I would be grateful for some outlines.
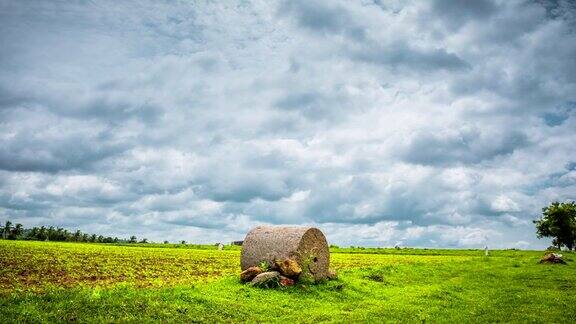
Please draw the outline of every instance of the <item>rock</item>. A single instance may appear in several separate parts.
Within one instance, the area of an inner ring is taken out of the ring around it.
[[[540,263],[551,263],[562,264],[566,264],[566,263],[563,259],[561,254],[551,253],[547,253],[540,261]]]
[[[285,277],[296,278],[302,271],[302,269],[299,264],[295,261],[291,259],[284,259],[280,260],[275,260],[275,265],[282,275],[287,276]]]
[[[241,281],[244,282],[252,281],[256,276],[262,273],[262,269],[259,267],[251,267],[241,272],[240,277]]]
[[[270,288],[278,286],[280,283],[280,273],[276,271],[267,271],[269,272],[264,272],[259,274],[251,281],[251,285],[259,287],[263,287]]]
[[[335,270],[331,269],[329,269],[328,272],[328,279],[330,280],[334,280],[338,278],[337,272]]]
[[[284,276],[280,276],[280,285],[284,287],[291,286],[293,286],[295,283],[296,282],[292,279],[288,278]]]

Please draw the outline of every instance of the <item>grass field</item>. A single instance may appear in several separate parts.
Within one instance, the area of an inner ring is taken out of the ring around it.
[[[576,266],[574,254],[567,254],[568,266],[538,264],[542,251],[492,251],[488,258],[480,250],[371,249],[332,249],[330,265],[339,272],[339,279],[310,286],[303,285],[275,290],[266,290],[242,285],[238,280],[240,248],[227,246],[223,252],[208,246],[185,247],[174,245],[119,246],[94,244],[11,241],[0,241],[0,322],[145,322],[149,321],[222,322],[318,322],[327,321],[350,322],[423,322],[576,322]]]

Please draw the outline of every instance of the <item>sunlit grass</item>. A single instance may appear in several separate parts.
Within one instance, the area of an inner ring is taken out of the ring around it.
[[[310,286],[299,286],[275,290],[267,290],[249,287],[238,282],[239,249],[219,251],[215,249],[169,249],[158,247],[130,247],[89,244],[0,241],[0,262],[2,266],[2,295],[0,299],[0,318],[5,321],[68,321],[75,320],[93,322],[128,321],[213,321],[252,322],[287,321],[312,323],[326,321],[353,322],[361,321],[430,322],[576,322],[576,268],[572,260],[567,266],[537,264],[542,251],[493,251],[488,259],[479,250],[414,250],[374,249],[361,253],[356,250],[334,249],[331,264],[340,271],[340,279]],[[33,273],[35,280],[27,281],[20,278],[24,269]],[[52,259],[57,270],[49,270]],[[8,278],[16,278],[18,284],[12,284]],[[69,279],[61,280],[52,272]],[[568,254],[567,259],[573,259],[574,254]]]

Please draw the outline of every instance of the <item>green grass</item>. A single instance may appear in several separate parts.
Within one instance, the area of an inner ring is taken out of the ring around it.
[[[309,286],[299,286],[274,290],[259,289],[240,284],[237,279],[239,250],[185,249],[158,247],[143,247],[109,246],[95,244],[0,241],[0,279],[0,322],[57,322],[70,321],[93,322],[285,322],[455,322],[576,322],[576,267],[573,260],[567,266],[538,264],[542,251],[494,251],[488,259],[479,250],[367,249],[333,249],[331,265],[339,271],[340,279]],[[61,276],[75,278],[71,281],[59,281],[57,276],[39,274],[36,281],[26,281],[21,274],[23,267],[32,273],[48,273],[50,259],[55,261]],[[85,273],[95,273],[95,264],[99,275],[94,280],[85,280]],[[17,280],[17,284],[3,281],[5,277]],[[27,259],[32,261],[17,264],[11,261]],[[574,259],[574,254],[568,254],[567,259]],[[206,266],[212,271],[202,271]]]

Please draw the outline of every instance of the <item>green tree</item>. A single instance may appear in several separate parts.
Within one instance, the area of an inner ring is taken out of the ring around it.
[[[41,226],[38,232],[38,240],[42,240],[43,241],[48,240],[48,236],[47,231],[45,226]]]
[[[39,228],[35,227],[33,227],[28,233],[26,239],[32,240],[36,240],[38,235]]]
[[[533,222],[536,224],[537,234],[538,238],[547,237],[552,237],[553,239],[552,244],[560,248],[564,246],[571,251],[576,245],[576,202],[573,201],[564,203],[554,202],[542,209],[543,213],[543,217]]]
[[[130,243],[136,243],[137,241],[137,237],[135,236],[131,236],[129,242]]]
[[[20,223],[16,224],[10,233],[9,238],[15,240],[17,239],[23,234],[24,230],[22,224],[18,224]]]
[[[6,221],[5,225],[3,229],[3,238],[6,239],[9,235],[11,233],[12,223],[10,221]]]
[[[55,241],[56,234],[56,230],[55,230],[54,226],[50,226],[47,231],[47,240],[50,241]]]
[[[76,230],[76,231],[73,235],[73,241],[75,242],[79,242],[81,241],[82,233],[80,230]]]

